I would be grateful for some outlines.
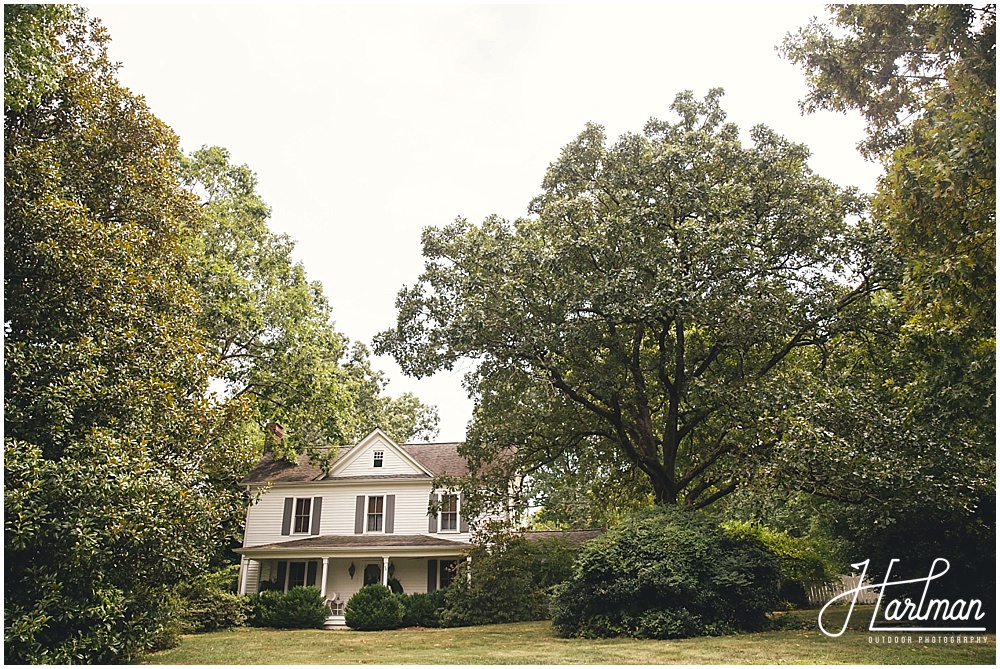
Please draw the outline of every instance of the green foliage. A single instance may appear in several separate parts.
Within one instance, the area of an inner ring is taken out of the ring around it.
[[[441,627],[441,611],[445,605],[445,590],[439,590],[431,593],[396,594],[398,598],[404,607],[404,612],[400,627]]]
[[[572,453],[563,453],[550,465],[533,472],[526,482],[527,493],[533,500],[532,505],[541,507],[531,515],[532,528],[538,530],[559,530],[604,528],[612,526],[631,513],[654,504],[654,498],[648,479],[610,452],[601,461],[594,457],[580,457]]]
[[[460,564],[452,581],[445,593],[445,608],[440,615],[444,627],[491,624],[544,619],[548,617],[548,592],[551,587],[569,577],[576,551],[563,540],[530,541],[520,534],[497,534],[484,539],[471,550],[471,562]]]
[[[322,627],[329,613],[325,601],[318,588],[312,587],[297,586],[284,593],[279,591],[269,590],[249,596],[251,611],[248,621],[249,624],[256,627],[268,627],[284,629],[306,629]]]
[[[862,147],[869,156],[889,151],[907,140],[906,121],[918,117],[957,80],[973,78],[979,86],[995,87],[995,7],[952,4],[887,5],[830,5],[833,28],[814,18],[806,28],[786,37],[781,47],[782,55],[805,70],[810,93],[801,104],[803,111],[856,109],[862,113],[868,123],[869,139]]]
[[[273,234],[268,227],[270,210],[257,193],[256,175],[245,165],[231,165],[228,152],[220,147],[204,147],[182,161],[180,171],[185,183],[203,198],[201,252],[196,256],[195,279],[202,307],[199,324],[208,336],[210,350],[217,365],[214,373],[225,383],[227,397],[248,407],[242,415],[235,416],[228,429],[252,433],[254,446],[264,443],[280,458],[291,458],[304,451],[319,459],[329,447],[356,441],[378,426],[399,441],[434,435],[437,423],[437,413],[408,393],[396,398],[384,396],[385,377],[371,368],[367,349],[361,343],[350,346],[348,340],[333,328],[329,304],[319,283],[308,281],[303,265],[292,260],[293,241],[286,235]],[[274,420],[287,428],[281,441],[264,440],[259,428]]]
[[[869,122],[869,141],[863,148],[870,156],[881,158],[887,168],[873,203],[873,212],[888,229],[904,262],[900,307],[906,319],[902,342],[911,355],[915,373],[886,381],[909,399],[910,420],[930,433],[921,438],[947,443],[965,458],[974,453],[973,479],[979,475],[985,460],[992,475],[995,452],[995,302],[996,154],[995,5],[863,5],[830,7],[834,29],[817,21],[785,40],[782,52],[805,70],[810,87],[805,109],[858,109]]]
[[[5,307],[4,361],[5,649],[7,661],[15,663],[122,663],[171,641],[171,586],[205,569],[227,539],[223,522],[244,506],[240,491],[219,483],[236,478],[211,435],[218,418],[207,400],[208,373],[203,337],[195,325],[198,314],[196,294],[187,281],[190,247],[197,234],[197,206],[173,175],[179,154],[174,134],[118,82],[105,50],[107,35],[79,9],[54,19],[57,9],[7,7],[5,17],[21,12],[5,30],[5,61],[52,48],[35,73],[6,92],[5,119],[4,297]],[[27,76],[21,61],[7,75]]]
[[[57,26],[61,23],[70,20],[73,10],[66,5],[16,4],[4,4],[4,84],[5,106],[17,112],[24,111],[27,107],[38,104],[55,90],[62,72],[62,53],[56,37],[60,30]]]
[[[275,619],[275,612],[284,598],[284,591],[273,589],[266,589],[249,596],[250,608],[250,614],[247,621],[248,624],[255,627],[270,627],[274,626],[271,621]]]
[[[209,632],[243,625],[247,619],[250,607],[249,599],[234,593],[239,570],[238,565],[232,565],[217,571],[203,574],[179,585],[176,589],[176,593],[180,600],[180,618],[183,623],[183,630],[188,633],[198,633]]]
[[[402,626],[406,607],[399,596],[393,594],[389,588],[380,584],[371,584],[363,587],[348,600],[345,609],[345,621],[348,627],[357,630],[367,631],[397,629]]]
[[[779,594],[786,604],[797,607],[807,606],[808,602],[805,589],[808,583],[819,582],[829,582],[846,571],[834,556],[832,548],[815,539],[792,536],[786,532],[773,530],[762,525],[733,521],[722,524],[722,528],[731,536],[738,539],[753,538],[778,558],[781,575]]]
[[[480,477],[505,493],[510,474],[539,473],[538,480],[561,476],[563,462],[576,462],[607,490],[633,490],[660,503],[703,508],[731,493],[755,466],[765,463],[800,409],[785,393],[787,378],[825,361],[793,354],[853,336],[873,294],[884,288],[881,230],[851,220],[862,211],[862,199],[813,173],[808,166],[809,150],[762,126],[753,127],[746,147],[720,106],[720,89],[697,101],[689,91],[675,97],[673,121],[650,120],[641,133],[628,133],[609,146],[601,127],[589,124],[550,166],[528,218],[510,222],[492,216],[476,226],[463,220],[423,232],[425,269],[417,284],[399,292],[397,326],[376,337],[376,353],[393,355],[405,372],[422,377],[469,357],[478,361],[466,380],[477,403],[463,451]]]
[[[364,347],[351,348],[329,323],[329,310],[319,288],[289,258],[291,241],[266,231],[267,208],[256,195],[250,170],[230,167],[219,150],[185,162],[170,129],[116,80],[116,65],[107,60],[107,32],[82,9],[62,6],[5,5],[5,56],[4,359],[5,649],[10,662],[126,662],[175,638],[181,602],[172,596],[172,587],[226,561],[225,549],[240,540],[246,498],[237,483],[259,457],[263,424],[276,417],[289,421],[290,445],[349,441],[381,422],[397,439],[434,428],[437,415],[411,396],[383,398],[384,379],[371,370]],[[238,599],[213,594],[197,605],[196,625],[227,624],[240,618]],[[226,380],[231,392],[221,399],[208,391],[212,379]],[[198,188],[210,194],[203,208],[187,187]],[[279,402],[289,407],[287,416],[273,409]]]
[[[932,504],[921,498],[904,499],[901,495],[881,505],[870,504],[852,507],[842,510],[833,526],[833,531],[848,540],[854,561],[870,560],[868,572],[870,580],[880,583],[893,559],[900,560],[892,568],[893,579],[926,578],[934,561],[939,558],[947,559],[951,566],[948,574],[934,581],[931,591],[934,597],[956,600],[980,599],[987,616],[981,623],[991,630],[996,623],[996,498],[992,492],[984,492],[973,504],[971,510],[948,505]],[[923,589],[914,587],[908,594],[917,602]],[[896,596],[903,597],[901,588]]]
[[[865,410],[871,421],[855,411],[853,422],[878,435],[891,434],[901,458],[859,456],[859,483],[869,488],[868,495],[849,494],[853,503],[837,511],[833,530],[852,545],[857,560],[871,558],[880,570],[896,557],[924,576],[935,556],[951,559],[972,585],[993,593],[994,568],[982,566],[982,557],[995,553],[993,524],[983,518],[994,513],[996,449],[996,266],[996,143],[996,5],[851,5],[830,7],[832,27],[816,21],[784,41],[783,54],[805,70],[810,90],[804,109],[860,110],[868,122],[868,140],[860,147],[869,157],[882,159],[886,171],[873,201],[873,214],[887,228],[903,263],[897,310],[902,320],[893,358],[872,376]]]
[[[783,531],[776,531],[761,525],[755,525],[744,522],[726,522],[722,527],[729,534],[738,539],[752,538],[758,541],[779,559],[782,578],[788,580],[811,581],[828,581],[844,571],[831,554],[831,550],[816,540],[799,537],[794,537]]]
[[[778,600],[779,561],[754,537],[734,538],[711,521],[688,511],[660,507],[638,514],[582,547],[572,578],[555,588],[552,604],[553,626],[560,637],[630,636],[640,638],[674,638],[760,629]]]

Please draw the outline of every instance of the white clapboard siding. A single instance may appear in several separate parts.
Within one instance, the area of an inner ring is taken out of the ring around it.
[[[260,568],[260,564],[258,561],[250,560],[246,566],[246,594],[256,594],[257,592],[258,585],[261,579]]]
[[[386,479],[354,482],[328,481],[305,484],[275,484],[260,495],[259,500],[248,509],[244,546],[249,547],[308,538],[313,535],[306,533],[281,534],[285,497],[323,497],[319,535],[354,535],[356,500],[358,495],[395,495],[394,535],[427,534],[428,522],[427,515],[428,499],[431,489],[430,480],[396,480]],[[442,532],[434,536],[459,540],[468,540],[468,533]]]
[[[409,461],[394,447],[388,445],[383,439],[375,439],[370,442],[361,444],[357,453],[353,450],[345,457],[351,461],[342,469],[334,467],[333,478],[346,477],[382,475],[411,475],[424,473],[420,468]],[[383,451],[382,467],[374,467],[374,455],[376,451]]]

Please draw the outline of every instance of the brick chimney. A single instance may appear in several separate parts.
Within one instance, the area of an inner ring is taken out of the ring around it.
[[[283,426],[275,422],[271,422],[267,424],[267,430],[270,436],[272,443],[276,445],[280,443],[284,436],[285,430]]]

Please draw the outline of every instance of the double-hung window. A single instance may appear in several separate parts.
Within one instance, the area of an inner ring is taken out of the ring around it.
[[[311,515],[311,498],[296,498],[295,503],[293,529],[293,533],[309,533],[310,529]]]
[[[367,524],[367,531],[372,532],[379,532],[383,531],[384,508],[384,496],[370,496],[368,499]]]
[[[295,587],[306,585],[306,562],[290,562],[288,568],[288,580],[286,590],[289,590]]]
[[[383,466],[384,458],[384,451],[374,451],[373,460],[373,467],[377,468],[381,468]]]
[[[441,531],[457,531],[458,527],[458,496],[450,494],[446,494],[442,496],[440,515]]]

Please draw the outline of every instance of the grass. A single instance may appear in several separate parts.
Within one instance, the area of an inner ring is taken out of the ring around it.
[[[447,629],[412,629],[372,632],[240,628],[223,632],[184,636],[177,647],[148,656],[145,663],[162,664],[588,664],[996,664],[996,635],[990,634],[986,643],[918,643],[917,635],[911,634],[912,643],[871,643],[866,626],[872,607],[857,607],[848,631],[839,638],[827,638],[816,628],[816,611],[788,613],[781,617],[790,628],[759,633],[665,641],[621,639],[556,639],[548,621]],[[845,612],[841,610],[839,621],[832,617],[828,628],[839,629]]]

